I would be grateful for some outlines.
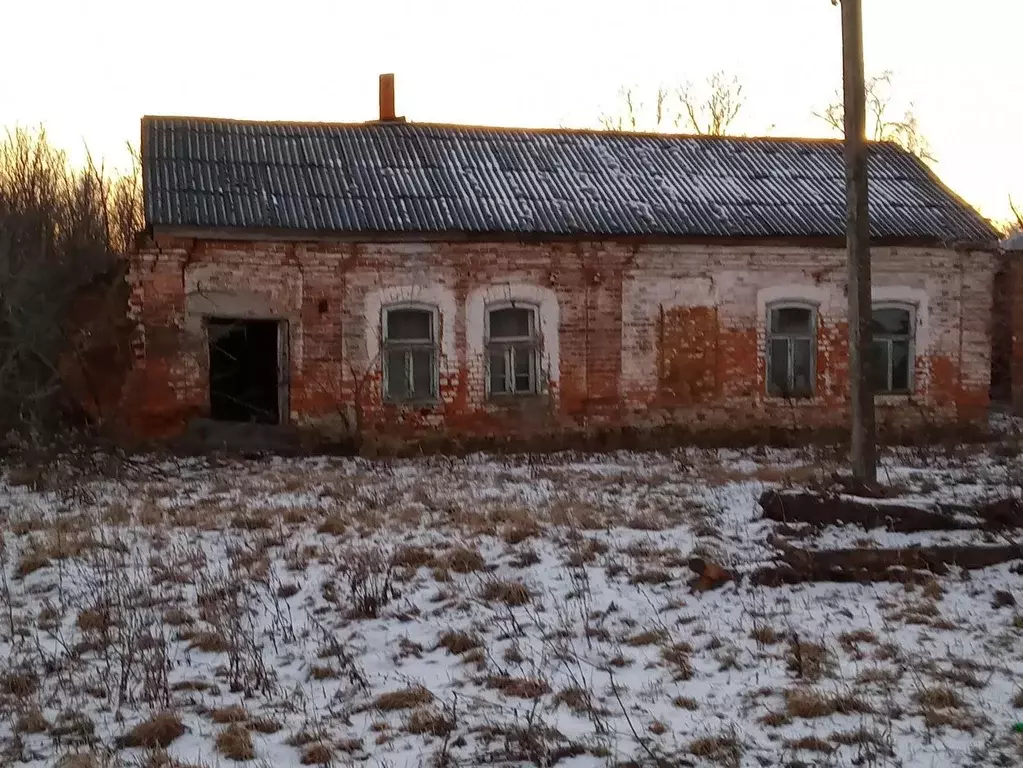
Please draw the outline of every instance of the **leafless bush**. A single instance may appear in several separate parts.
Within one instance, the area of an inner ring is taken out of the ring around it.
[[[50,144],[45,133],[16,129],[0,141],[0,436],[16,436],[20,445],[46,445],[73,423],[67,417],[76,415],[79,424],[100,421],[110,393],[105,379],[127,353],[126,344],[117,348],[118,330],[124,331],[127,294],[122,259],[142,225],[140,176],[137,172],[117,179],[90,161],[84,169],[73,169],[65,155]]]

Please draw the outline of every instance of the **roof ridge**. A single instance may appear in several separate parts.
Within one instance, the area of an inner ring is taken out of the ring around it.
[[[659,131],[623,131],[589,127],[547,126],[519,126],[401,120],[397,121],[328,121],[276,120],[190,115],[157,115],[147,114],[142,117],[143,124],[156,122],[187,121],[214,124],[308,128],[363,128],[408,129],[424,128],[457,131],[475,131],[497,133],[520,133],[530,135],[588,135],[612,137],[620,137],[625,140],[644,138],[661,140],[684,139],[709,141],[752,142],[841,145],[844,139],[836,137],[748,135],[724,134],[720,135]],[[867,144],[879,146],[896,146],[891,141],[871,141]]]

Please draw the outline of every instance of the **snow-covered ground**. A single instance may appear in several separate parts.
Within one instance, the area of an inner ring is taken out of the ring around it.
[[[757,501],[764,488],[826,481],[837,466],[823,453],[787,451],[673,453],[442,458],[374,462],[326,459],[215,462],[136,460],[116,476],[68,485],[57,472],[10,471],[0,483],[4,578],[0,590],[0,765],[232,765],[232,755],[270,766],[364,763],[383,766],[531,763],[538,765],[924,766],[1023,765],[1023,736],[1012,732],[1023,707],[1023,607],[993,604],[996,590],[1023,596],[1011,564],[937,578],[923,584],[814,584],[777,588],[756,587],[742,577],[773,557]],[[962,503],[1021,492],[1020,459],[1006,449],[891,452],[880,475],[906,500],[935,498]],[[983,542],[983,536],[955,531],[913,535],[837,527],[821,531],[814,544],[827,547]],[[711,592],[692,592],[687,561],[694,554],[729,568],[739,579]]]

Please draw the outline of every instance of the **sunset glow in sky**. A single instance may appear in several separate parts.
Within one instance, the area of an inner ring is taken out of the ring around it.
[[[377,117],[377,74],[396,73],[398,112],[411,120],[521,126],[595,127],[601,114],[614,109],[617,89],[625,83],[648,89],[702,80],[719,69],[739,76],[747,99],[737,130],[750,134],[831,136],[828,127],[812,114],[832,100],[841,83],[840,11],[827,0],[634,0],[612,3],[595,0],[389,0],[288,0],[284,3],[255,0],[0,0],[0,22],[7,31],[0,52],[0,126],[45,124],[55,142],[80,156],[83,145],[117,165],[124,162],[124,142],[137,140],[140,116],[148,113],[305,120],[360,121]],[[911,102],[938,161],[934,168],[944,181],[990,218],[1006,219],[1010,194],[1023,204],[1023,48],[1023,0],[863,0],[867,74],[893,70],[896,113]]]

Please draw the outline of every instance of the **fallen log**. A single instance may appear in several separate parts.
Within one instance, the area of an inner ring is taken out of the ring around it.
[[[818,527],[839,524],[859,525],[866,529],[882,527],[890,531],[905,532],[944,530],[998,530],[1023,525],[1023,502],[1014,498],[1007,498],[971,507],[960,505],[935,505],[925,507],[835,495],[825,495],[803,491],[787,491],[767,490],[760,496],[759,503],[767,519],[786,524],[803,523]]]
[[[953,567],[974,570],[1009,561],[1023,558],[1023,545],[1009,544],[994,546],[950,546],[889,549],[865,549],[809,550],[786,546],[780,554],[779,563],[759,569],[750,577],[753,583],[765,586],[811,582],[850,582],[907,581],[929,575],[944,575]]]

